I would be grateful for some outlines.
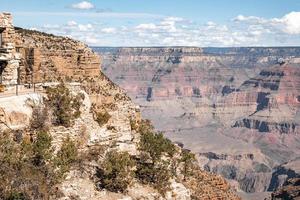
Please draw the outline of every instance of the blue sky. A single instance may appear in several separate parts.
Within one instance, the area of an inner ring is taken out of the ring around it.
[[[85,42],[94,46],[300,46],[300,0],[88,0],[84,1],[80,0],[0,0],[0,11],[7,11],[14,14],[14,22],[16,26],[39,30],[55,34],[71,37]]]

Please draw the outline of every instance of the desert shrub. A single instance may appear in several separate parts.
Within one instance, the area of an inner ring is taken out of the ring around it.
[[[3,199],[8,200],[29,200],[30,198],[25,194],[21,192],[11,192],[8,196]]]
[[[108,122],[111,117],[111,116],[106,110],[102,112],[96,112],[95,110],[94,116],[94,120],[100,125],[98,126],[102,126],[104,125]]]
[[[169,187],[169,180],[173,175],[170,170],[172,160],[171,159],[176,152],[176,148],[169,139],[165,138],[162,133],[156,133],[153,127],[149,121],[141,121],[138,130],[141,135],[139,146],[139,150],[141,151],[141,155],[137,162],[136,176],[142,183],[146,184],[150,184],[154,186],[157,190],[163,194]]]
[[[14,141],[13,141],[9,132],[4,132],[0,134],[0,161],[3,163],[5,163],[13,167],[17,166],[22,156],[20,151],[19,151],[18,147]]]
[[[133,130],[137,131],[138,129],[138,125],[136,120],[132,118],[130,118],[130,124],[131,130]]]
[[[162,161],[158,163],[153,163],[146,160],[139,160],[137,163],[136,169],[135,173],[140,182],[144,184],[149,184],[151,185],[161,193],[164,194],[169,188],[169,184],[170,186],[169,179],[173,177],[172,176],[169,166],[170,163],[167,161]]]
[[[110,191],[115,192],[124,192],[130,184],[132,180],[132,177],[134,162],[128,153],[129,152],[123,152],[111,151],[106,154],[104,161],[101,164],[99,169],[97,170],[97,174],[95,175],[99,178],[98,184],[100,188],[104,188]]]
[[[97,161],[105,155],[105,149],[109,148],[105,145],[95,145],[97,146],[92,146],[87,150],[89,151],[87,151],[80,155],[80,156],[82,159],[83,160],[92,161],[94,161],[92,160]]]
[[[168,139],[164,137],[162,133],[156,133],[154,130],[152,125],[150,125],[149,121],[142,121],[140,126],[139,127],[139,131],[141,135],[140,141],[139,144],[139,149],[144,152],[148,153],[153,162],[160,160],[162,155],[165,154],[171,157],[176,153],[176,149],[173,143]]]
[[[70,138],[71,137],[67,137],[63,142],[60,150],[59,150],[55,159],[55,163],[57,167],[59,167],[58,175],[59,177],[63,177],[65,173],[69,171],[72,165],[72,164],[76,162],[78,158],[78,152],[77,148],[75,144]]]
[[[46,103],[48,103],[53,113],[54,117],[54,124],[59,125],[61,125],[67,127],[71,126],[73,120],[79,117],[81,113],[80,111],[80,107],[82,103],[83,96],[80,94],[76,95],[72,94],[70,90],[66,87],[64,83],[62,83],[57,86],[53,88],[47,88],[46,92],[47,96]]]
[[[35,142],[33,143],[33,147],[34,159],[33,159],[35,166],[36,164],[38,166],[46,163],[44,162],[52,158],[52,152],[51,147],[52,137],[47,132],[42,130],[43,131],[38,131],[37,134]]]
[[[33,161],[36,157],[37,153],[44,155],[45,151],[48,147],[47,142],[42,142],[44,137],[38,136],[36,141],[33,143],[29,140],[24,140],[19,143],[13,140],[11,133],[1,133],[0,138],[0,199],[47,199],[49,194],[49,190],[53,185],[53,171],[48,163],[43,165],[37,166]]]
[[[182,175],[183,173],[184,179],[185,181],[188,176],[192,176],[193,174],[193,163],[194,163],[196,159],[195,160],[195,155],[188,150],[187,149],[183,149],[181,153],[180,163],[181,162],[183,163],[183,167],[181,171]]]
[[[43,104],[40,102],[38,103],[34,103],[34,105],[32,107],[32,116],[30,122],[30,128],[33,130],[48,130],[48,124],[47,124],[49,120],[49,114],[48,107]]]

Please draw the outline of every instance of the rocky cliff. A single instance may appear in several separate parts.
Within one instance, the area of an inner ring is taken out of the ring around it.
[[[22,57],[20,64],[20,78],[19,82],[24,83],[39,83],[43,81],[54,81],[59,77],[76,81],[80,79],[84,79],[86,77],[96,77],[100,72],[100,58],[94,54],[92,50],[87,47],[84,43],[64,37],[59,37],[52,35],[35,31],[28,30],[20,28],[15,28],[16,34],[16,45],[17,51],[21,53]]]
[[[0,198],[35,199],[185,199],[239,199],[230,188],[226,181],[222,178],[199,169],[192,160],[192,155],[154,132],[149,124],[144,122],[141,118],[139,109],[122,90],[100,72],[99,57],[84,44],[67,38],[50,35],[43,33],[16,28],[16,43],[17,51],[22,55],[20,66],[20,79],[22,83],[34,83],[39,92],[25,95],[0,97],[0,129],[1,133],[0,144],[1,177],[3,181],[0,185]]]
[[[176,142],[183,143],[185,147],[199,153],[199,161],[204,169],[221,175],[231,181],[232,185],[242,192],[258,194],[276,189],[270,187],[274,180],[274,171],[282,164],[291,161],[299,156],[299,105],[299,85],[300,59],[299,48],[207,48],[164,47],[160,48],[119,48],[113,49],[93,48],[101,53],[104,65],[103,72],[115,82],[125,89],[131,98],[141,106],[143,116],[152,120],[158,130],[165,131],[167,136]]]

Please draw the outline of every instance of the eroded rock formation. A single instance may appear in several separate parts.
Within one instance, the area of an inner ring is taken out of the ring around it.
[[[300,87],[299,83],[300,63],[300,48],[295,47],[279,48],[176,48],[119,48],[113,49],[93,48],[101,53],[104,65],[103,70],[105,74],[127,91],[131,98],[141,106],[143,116],[152,120],[157,129],[165,132],[168,137],[199,153],[199,161],[206,170],[220,174],[231,180],[232,184],[242,191],[256,193],[276,189],[268,187],[272,184],[272,172],[277,166],[290,161],[298,157],[300,153],[298,149],[299,144],[300,104],[299,99]],[[211,151],[211,157],[206,155]],[[251,154],[251,158],[246,156]]]

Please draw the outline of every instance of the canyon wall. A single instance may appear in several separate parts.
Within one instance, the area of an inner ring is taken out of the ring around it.
[[[199,162],[206,170],[223,175],[243,194],[248,193],[260,194],[272,191],[276,187],[269,187],[275,183],[274,173],[281,164],[291,161],[300,155],[299,146],[300,131],[299,127],[300,121],[300,48],[295,47],[263,48],[196,48],[192,47],[130,48],[98,48],[93,49],[102,55],[103,65],[103,72],[116,83],[126,90],[131,99],[141,106],[143,116],[152,120],[157,130],[164,131],[166,136],[199,154]],[[276,188],[284,183],[280,182]]]

